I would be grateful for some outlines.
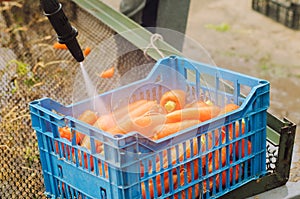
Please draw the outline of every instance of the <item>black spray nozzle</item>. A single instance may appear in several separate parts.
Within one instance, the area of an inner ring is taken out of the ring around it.
[[[72,27],[64,13],[62,9],[62,5],[56,0],[41,0],[41,5],[44,12],[44,15],[47,16],[50,22],[55,30],[56,31],[59,43],[66,44],[66,45],[74,58],[79,62],[83,62],[84,58],[82,51],[76,38],[78,34],[77,30],[73,27]]]

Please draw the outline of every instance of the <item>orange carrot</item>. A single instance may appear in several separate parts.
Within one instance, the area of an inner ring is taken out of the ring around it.
[[[86,47],[84,51],[83,52],[83,53],[85,57],[91,52],[91,48],[90,47]]]
[[[225,114],[229,112],[233,111],[239,108],[239,106],[235,104],[229,103],[230,104],[226,104],[221,110],[219,114],[220,115]]]
[[[93,126],[102,130],[105,131],[109,129],[114,127],[116,124],[116,123],[114,119],[112,114],[107,114],[100,116],[96,121]]]
[[[82,121],[88,124],[93,125],[96,121],[98,118],[98,117],[95,112],[94,112],[90,110],[87,110],[83,112],[78,118],[78,120]],[[85,135],[78,132],[77,131],[76,136],[80,143],[82,141]]]
[[[150,101],[142,99],[143,100],[139,100],[121,108],[114,110],[112,113],[114,120],[119,122],[123,120],[124,118],[129,117],[134,118],[140,116],[149,112],[154,109],[158,108],[157,105],[156,101]]]
[[[115,120],[116,122],[116,126],[107,130],[107,132],[108,132],[114,135],[119,134],[125,134],[131,131],[133,131],[137,129],[137,124],[136,126],[133,122],[133,120],[146,114],[150,114],[151,112],[152,111],[156,109],[158,105],[156,101],[145,101],[147,102],[137,107],[131,111],[126,115],[120,118],[116,118]]]
[[[199,120],[183,120],[185,121],[171,123],[167,123],[162,125],[157,126],[155,129],[154,140],[157,140],[175,133],[186,128],[193,126],[199,123]]]
[[[78,120],[80,120],[88,124],[93,125],[96,121],[98,117],[95,112],[94,112],[90,110],[87,110],[83,112],[78,118]]]
[[[128,131],[125,129],[130,129],[131,127],[131,122],[129,123],[123,123],[119,125],[115,125],[117,126],[111,128],[105,131],[113,135],[117,135],[126,134]]]
[[[185,120],[198,120],[202,121],[202,122],[210,119],[218,115],[219,111],[220,111],[219,107],[215,106],[204,106],[206,107],[192,108],[186,108],[178,110],[176,110],[172,112],[167,114],[166,119],[167,117],[167,121],[165,122],[177,122]]]
[[[246,153],[248,155],[250,155],[252,151],[252,145],[251,141],[245,139],[241,139],[243,140],[236,142],[235,155],[237,158],[241,158],[245,157]],[[245,149],[245,145],[247,142],[246,151]],[[241,152],[239,151],[240,149],[241,151]],[[241,157],[240,155],[241,153]]]
[[[145,114],[148,114],[152,112],[157,112],[159,108],[157,102],[155,101],[147,101],[147,102],[143,104],[138,107],[137,107],[128,113],[128,116],[133,119],[134,118],[141,116]]]
[[[185,105],[185,101],[186,93],[182,90],[171,90],[166,92],[162,95],[162,96],[160,100],[160,104],[165,108],[167,112],[171,112],[175,110],[178,110],[184,107]]]
[[[228,182],[232,183],[233,181],[237,181],[239,177],[239,165],[236,165],[235,168],[235,179],[233,179],[234,168],[232,167],[230,167],[229,172],[230,177],[229,175],[229,177],[230,181]],[[222,173],[222,185],[225,186],[227,181],[227,177],[226,179],[227,173],[225,169]],[[218,182],[217,185],[219,184]],[[219,177],[218,175],[217,177]]]
[[[115,68],[113,67],[110,68],[102,72],[100,75],[101,78],[112,78],[113,77]]]
[[[71,140],[71,131],[69,127],[65,126],[66,127],[59,127],[58,130],[60,134],[61,139],[62,138],[65,138],[69,140],[70,142]]]
[[[128,115],[128,113],[140,106],[146,103],[149,100],[143,99],[139,100],[138,100],[134,102],[130,103],[126,106],[126,105],[122,107],[116,109],[112,111],[112,114],[115,118],[120,119],[118,118],[125,116],[123,115]]]
[[[86,109],[78,118],[78,120],[80,120],[88,124],[93,125],[96,120],[97,120],[97,116],[93,111],[87,110]],[[67,127],[59,127],[58,129],[61,138],[65,138],[71,141],[72,137],[71,129],[70,128],[66,126]],[[84,136],[85,135],[78,132],[76,134],[76,143],[79,144],[82,140]]]
[[[209,105],[207,103],[201,100],[195,102],[193,102],[185,105],[184,108],[187,108],[196,107],[194,108],[199,107],[206,107]]]
[[[90,137],[88,136],[84,136],[84,137],[81,143],[81,146],[87,148],[88,150],[92,150],[91,149]],[[96,152],[99,153],[102,151],[102,142],[101,142],[97,140],[95,140]]]
[[[164,187],[165,193],[169,192],[170,187],[168,174],[166,171],[163,176],[164,176],[163,178],[159,175],[156,176],[156,188],[157,186],[156,192],[158,197],[162,195],[162,186]],[[151,179],[150,179],[147,184],[148,185],[150,198],[154,198],[154,181]],[[144,182],[141,184],[142,194],[142,198],[145,199],[147,195],[146,192],[146,182]],[[178,176],[175,174],[173,174],[172,177],[174,185],[176,185],[177,184]]]
[[[145,115],[138,117],[134,119],[133,120],[135,130],[148,137],[152,137],[154,133],[153,132],[154,128],[159,125],[161,125],[165,123],[166,118],[164,114],[152,114],[148,115]]]
[[[58,49],[64,49],[62,50],[68,49],[66,45],[64,44],[58,43],[60,42],[56,42],[53,44],[53,48]]]

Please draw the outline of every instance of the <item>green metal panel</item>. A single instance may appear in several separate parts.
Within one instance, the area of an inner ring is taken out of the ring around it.
[[[81,7],[88,12],[115,31],[123,36],[127,40],[133,44],[140,49],[144,49],[149,45],[152,34],[151,32],[142,27],[138,24],[121,13],[116,11],[101,1],[97,0],[91,0],[87,1],[83,0],[73,0],[77,5]],[[160,40],[156,42],[158,48],[161,49],[166,56],[173,55],[180,55],[180,52],[173,47],[167,43]],[[150,49],[147,53],[149,56],[156,60],[160,59],[161,57],[157,51]]]

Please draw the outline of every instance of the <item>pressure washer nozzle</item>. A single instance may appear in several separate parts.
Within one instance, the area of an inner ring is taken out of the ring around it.
[[[77,30],[73,27],[72,27],[64,13],[62,9],[62,4],[61,4],[56,0],[41,0],[41,6],[44,12],[44,15],[47,16],[50,22],[55,30],[57,34],[58,40],[59,43],[66,44],[66,45],[74,58],[79,62],[81,62],[84,60],[84,56],[76,37],[78,34]]]

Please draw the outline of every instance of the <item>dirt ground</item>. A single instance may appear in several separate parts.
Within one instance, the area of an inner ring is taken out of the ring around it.
[[[252,0],[243,1],[237,0],[191,0],[188,20],[186,32],[186,37],[195,40],[206,49],[214,61],[218,66],[252,76],[268,80],[271,86],[271,99],[269,112],[280,118],[287,118],[300,126],[300,93],[299,89],[300,81],[300,64],[299,60],[300,54],[300,31],[293,30],[253,10],[251,6]],[[294,151],[292,168],[290,181],[299,181],[300,177],[296,174],[300,167],[300,132],[298,127]],[[105,0],[103,1],[118,10],[120,0]]]

